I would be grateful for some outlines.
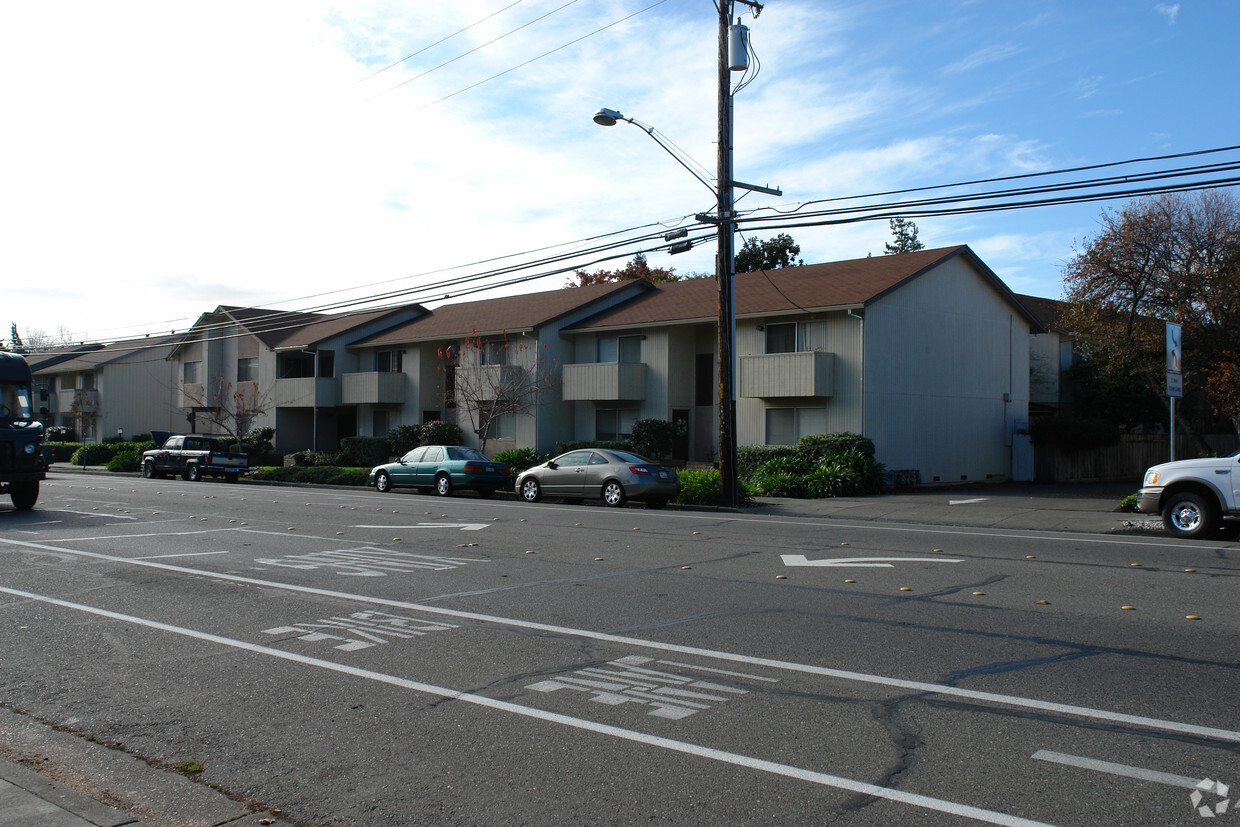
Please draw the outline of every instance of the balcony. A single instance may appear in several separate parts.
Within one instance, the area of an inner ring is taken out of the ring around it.
[[[647,367],[644,363],[622,362],[602,362],[564,365],[562,397],[567,401],[643,401],[646,397],[646,377]]]
[[[273,399],[275,407],[303,408],[324,407],[335,407],[338,403],[338,384],[334,378],[305,378],[276,379]]]
[[[407,380],[405,374],[394,372],[362,372],[343,374],[341,402],[346,405],[365,404],[400,404],[405,401]]]
[[[66,413],[70,412],[90,414],[99,413],[99,392],[95,389],[64,389],[57,392],[57,410]]]
[[[456,367],[454,384],[456,398],[474,401],[488,402],[505,397],[506,393],[519,393],[528,390],[530,383],[526,381],[526,369],[516,365],[495,364],[497,365],[462,366]]]
[[[740,360],[740,398],[829,397],[833,395],[834,371],[834,354],[820,351],[801,352],[742,356]]]

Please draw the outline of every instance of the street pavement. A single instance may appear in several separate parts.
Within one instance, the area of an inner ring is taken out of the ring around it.
[[[857,523],[899,523],[1091,534],[1132,534],[1160,532],[1161,520],[1119,511],[1119,502],[1139,486],[1110,483],[1073,485],[1010,484],[922,490],[877,496],[812,500],[761,498],[746,513],[795,518],[829,519]],[[100,779],[143,787],[167,785],[167,800],[181,800],[196,824],[243,827],[289,823],[280,812],[256,811],[184,776],[94,743],[85,745],[98,756],[99,779],[52,779],[38,773],[40,757],[22,751],[20,728],[45,726],[17,715],[0,713],[0,750],[21,762],[0,757],[0,827],[159,827],[84,794],[88,791],[106,799]],[[51,474],[107,473],[103,468],[56,466]],[[52,737],[62,739],[82,740],[78,735],[61,732]]]

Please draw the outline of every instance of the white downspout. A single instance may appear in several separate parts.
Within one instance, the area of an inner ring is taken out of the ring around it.
[[[848,316],[858,320],[860,329],[859,338],[859,382],[860,404],[860,421],[859,435],[864,436],[866,423],[865,416],[865,375],[864,352],[865,345],[864,324],[864,317],[855,313],[851,308],[845,311]]]

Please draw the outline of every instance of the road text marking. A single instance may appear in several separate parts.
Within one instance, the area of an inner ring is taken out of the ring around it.
[[[781,558],[786,566],[793,567],[893,567],[892,562],[915,562],[960,563],[964,560],[947,558],[880,557],[858,558],[838,558],[814,560],[809,560],[803,555],[783,554]]]

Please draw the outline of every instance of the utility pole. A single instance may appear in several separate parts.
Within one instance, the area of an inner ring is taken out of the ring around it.
[[[735,317],[734,262],[733,248],[734,236],[732,153],[732,103],[729,40],[733,0],[719,0],[718,45],[718,126],[717,203],[718,235],[717,250],[718,312],[717,328],[719,429],[718,438],[718,453],[720,476],[720,498],[723,506],[733,507],[737,506],[738,496],[735,415],[735,380],[734,363]]]

